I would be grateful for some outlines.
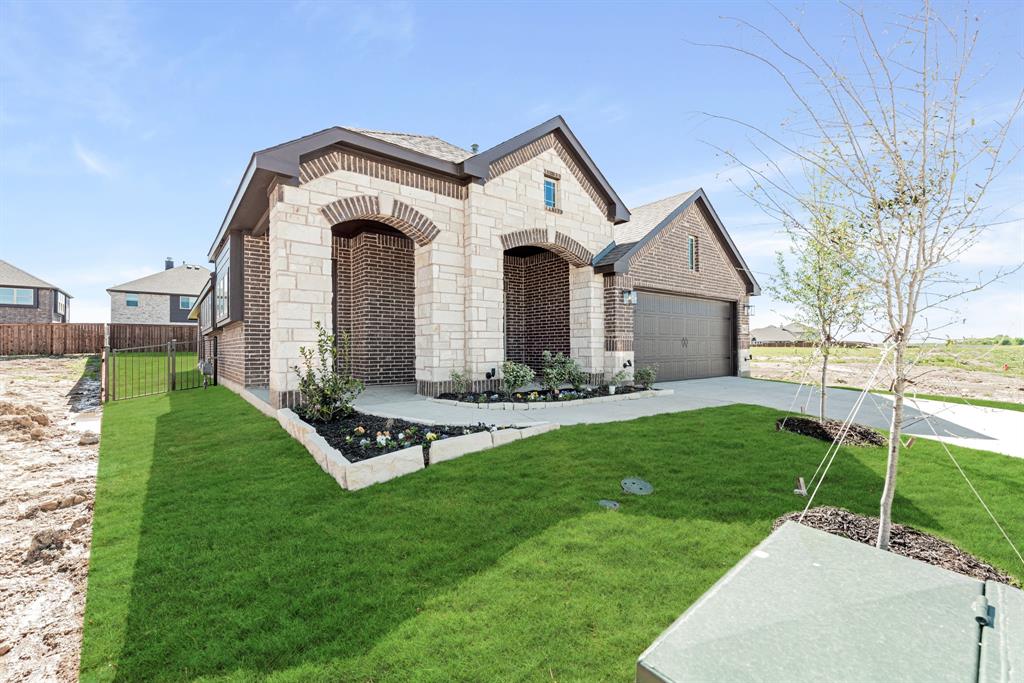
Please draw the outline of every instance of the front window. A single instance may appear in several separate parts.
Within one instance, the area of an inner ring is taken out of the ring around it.
[[[30,306],[35,305],[35,294],[33,288],[22,288],[0,287],[0,304],[7,305]]]
[[[179,309],[187,311],[191,309],[194,305],[196,297],[184,296],[179,296]]]
[[[216,320],[221,321],[228,317],[229,313],[229,308],[228,304],[229,300],[230,264],[230,244],[225,244],[216,262],[215,303]]]
[[[139,307],[139,298],[138,294],[130,293],[126,295],[125,303],[127,307]]]
[[[545,178],[544,183],[544,193],[545,207],[549,209],[557,209],[558,187],[558,181],[552,178]]]

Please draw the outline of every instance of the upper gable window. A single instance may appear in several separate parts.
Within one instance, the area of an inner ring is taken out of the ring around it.
[[[544,184],[544,196],[545,208],[549,210],[556,211],[560,210],[559,201],[559,184],[560,176],[554,172],[545,171]]]
[[[125,303],[127,307],[139,307],[139,298],[138,294],[134,293],[126,294]]]
[[[697,238],[694,236],[688,236],[688,268],[692,271],[696,271],[698,265]]]

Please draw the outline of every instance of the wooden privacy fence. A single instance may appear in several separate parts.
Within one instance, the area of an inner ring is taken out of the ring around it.
[[[106,344],[115,349],[167,343],[172,340],[195,341],[198,327],[194,324],[161,325],[87,323],[30,323],[26,324],[0,324],[0,356],[27,355],[56,355],[90,353],[100,353]]]

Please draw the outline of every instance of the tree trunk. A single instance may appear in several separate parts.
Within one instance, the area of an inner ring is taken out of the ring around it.
[[[829,353],[826,348],[823,353],[823,358],[821,374],[820,395],[820,418],[823,422],[826,418],[826,398],[827,376],[827,372],[829,357]]]
[[[892,520],[891,515],[892,505],[894,497],[899,456],[901,444],[901,429],[903,417],[905,382],[905,371],[903,363],[905,348],[905,343],[900,340],[895,351],[895,379],[893,387],[895,396],[890,427],[885,484],[880,504],[880,521],[876,545],[879,549],[888,550]]]

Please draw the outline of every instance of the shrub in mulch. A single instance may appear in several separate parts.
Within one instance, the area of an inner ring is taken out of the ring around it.
[[[473,403],[493,403],[508,402],[519,403],[550,402],[563,402],[611,395],[607,386],[588,387],[577,391],[570,389],[564,389],[555,394],[547,390],[540,389],[533,391],[515,392],[510,397],[498,392],[443,393],[437,397],[441,399]],[[621,385],[616,388],[615,395],[635,393],[646,390],[641,386]]]
[[[484,431],[491,431],[495,428],[482,423],[470,426],[428,425],[395,418],[386,418],[354,412],[347,416],[324,422],[309,419],[299,411],[300,417],[313,427],[330,445],[338,450],[351,462],[358,462],[416,445],[422,445],[426,454],[432,441]]]
[[[891,528],[889,550],[897,554],[914,559],[980,580],[989,580],[1013,586],[1021,585],[1016,579],[946,541],[904,525],[893,524]],[[801,524],[868,545],[875,546],[880,519],[856,514],[844,509],[830,506],[822,506],[809,509]],[[800,513],[794,512],[782,516],[774,521],[773,531],[787,521],[798,521]]]
[[[842,422],[829,419],[821,420],[817,418],[793,416],[776,420],[776,430],[783,430],[830,442],[834,441],[841,431],[843,426]],[[873,429],[867,426],[853,423],[849,427],[843,442],[844,445],[863,446],[883,446],[887,444],[885,437]]]

